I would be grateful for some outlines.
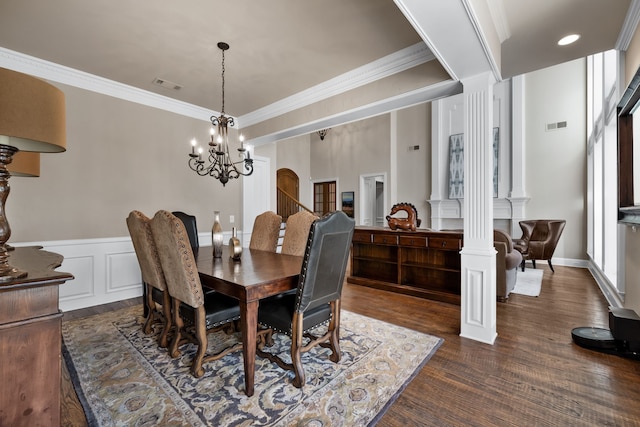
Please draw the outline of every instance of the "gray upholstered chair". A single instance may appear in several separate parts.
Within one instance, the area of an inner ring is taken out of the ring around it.
[[[299,256],[303,256],[307,242],[309,232],[311,225],[318,217],[310,212],[303,210],[291,215],[287,220],[281,251],[283,254]]]
[[[208,342],[207,333],[220,330],[226,326],[233,326],[233,321],[240,318],[239,301],[216,292],[204,293],[186,230],[182,221],[167,211],[158,211],[151,222],[151,228],[158,252],[172,304],[173,323],[175,324],[175,332],[169,348],[169,355],[174,358],[179,356],[179,346],[186,341],[197,343],[197,351],[191,366],[191,372],[196,377],[200,377],[204,374],[203,363],[221,358],[228,354],[241,348],[241,342],[214,354],[206,355]]]
[[[143,330],[146,334],[151,333],[153,322],[159,320],[162,324],[162,330],[158,341],[160,347],[167,347],[168,341],[168,334],[172,325],[169,294],[166,290],[166,284],[160,261],[150,227],[150,219],[141,212],[134,210],[129,215],[126,220],[127,225],[141,271],[143,283],[145,288],[144,297],[145,311],[146,315]]]
[[[286,362],[276,354],[265,351],[264,347],[272,343],[271,335],[266,335],[257,347],[257,354],[270,360],[282,368],[294,371],[293,386],[300,388],[305,384],[305,375],[300,355],[318,345],[330,348],[332,353],[329,359],[337,364],[341,357],[339,342],[340,314],[340,301],[354,228],[355,222],[342,211],[337,211],[313,222],[309,234],[296,293],[287,293],[266,299],[260,302],[258,317],[259,324],[269,330],[286,334],[291,337],[291,363]],[[320,337],[311,335],[309,330],[328,322],[327,332]]]
[[[266,211],[256,217],[253,228],[250,241],[249,248],[253,249],[276,252],[282,221],[282,217],[271,211]]]
[[[496,290],[497,300],[503,302],[507,301],[509,295],[515,286],[518,269],[522,261],[522,256],[520,252],[515,249],[510,235],[504,231],[496,229],[494,231],[494,246],[497,252],[496,257]]]
[[[547,260],[551,271],[554,272],[553,266],[551,260],[566,223],[566,220],[524,220],[519,222],[521,228],[523,233],[521,238],[514,240],[514,246],[522,254],[523,258],[521,265],[523,272],[525,268],[525,260],[531,260],[534,270],[536,267],[535,260]]]

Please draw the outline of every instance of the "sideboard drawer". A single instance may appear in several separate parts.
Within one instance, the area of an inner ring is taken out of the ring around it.
[[[426,247],[427,245],[427,238],[425,237],[413,236],[399,236],[399,243],[401,246],[418,247]]]
[[[460,250],[462,247],[462,242],[460,239],[448,238],[438,238],[430,237],[428,240],[428,247],[430,248],[448,250]]]
[[[372,242],[371,233],[367,233],[355,232],[352,239],[353,242],[366,243],[370,243]]]
[[[391,245],[397,245],[398,243],[398,236],[385,234],[373,234],[373,242],[378,244]]]

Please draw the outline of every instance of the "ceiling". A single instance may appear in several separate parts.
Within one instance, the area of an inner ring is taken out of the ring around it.
[[[328,0],[318,1],[274,0],[266,1],[244,0],[135,1],[127,0],[0,0],[0,66],[5,66],[1,60],[15,52],[215,111],[221,110],[221,52],[216,45],[221,40],[231,45],[225,56],[225,112],[253,124],[263,119],[252,117],[259,111],[278,111],[259,117],[268,118],[309,107],[308,103],[332,99],[345,110],[351,111],[367,103],[371,105],[446,80],[458,81],[478,69],[468,65],[477,53],[498,79],[525,73],[615,47],[632,0],[446,0]],[[322,122],[323,117],[336,117],[343,113],[334,107],[316,110],[297,122],[314,121],[319,125],[339,122]],[[581,40],[562,49],[555,44],[560,37],[573,32],[581,33]],[[364,97],[357,92],[359,87],[380,88],[380,98]],[[446,94],[438,91],[404,101],[408,103]],[[178,90],[153,84],[157,78],[179,86]],[[485,47],[497,39],[498,50],[487,56]],[[395,108],[402,103],[395,102],[386,108]],[[473,19],[469,19],[469,9],[473,10]]]

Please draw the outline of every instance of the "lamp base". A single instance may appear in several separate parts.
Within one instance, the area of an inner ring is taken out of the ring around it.
[[[18,151],[16,147],[0,144],[0,284],[10,282],[26,276],[27,272],[16,268],[9,265],[8,260],[9,256],[8,249],[6,244],[11,234],[11,230],[5,215],[5,203],[10,191],[9,182],[10,174],[6,167],[12,160],[13,155]]]

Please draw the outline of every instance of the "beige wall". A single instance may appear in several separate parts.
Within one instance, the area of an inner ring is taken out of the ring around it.
[[[625,54],[625,76],[624,87],[628,86],[636,72],[640,66],[640,28],[636,28],[636,30],[633,36],[629,46]]]
[[[313,200],[311,187],[309,183],[311,174],[310,169],[311,168],[310,147],[312,137],[319,140],[317,134],[307,134],[277,142],[277,169],[286,168],[290,169],[298,175],[299,181],[299,201],[310,209],[314,208],[312,204]]]
[[[426,202],[430,195],[431,183],[431,103],[427,103],[397,111],[397,185],[396,200],[391,200],[392,205],[399,202],[405,202],[412,203],[418,211],[418,217],[422,220],[421,228],[430,228],[431,206]],[[420,150],[410,150],[409,148],[418,145]]]
[[[581,59],[528,74],[525,78],[525,124],[526,193],[531,199],[526,207],[526,218],[565,219],[567,223],[564,233],[553,257],[573,259],[586,259],[586,167],[586,120],[585,105],[586,71],[585,60]],[[546,132],[545,123],[567,121],[567,129]]]
[[[138,209],[151,217],[158,209],[181,210],[196,215],[200,232],[209,230],[213,221],[213,210],[220,210],[224,230],[230,230],[229,215],[235,215],[237,227],[241,227],[241,183],[234,180],[224,187],[212,178],[197,176],[187,165],[191,137],[208,137],[209,123],[64,85],[56,85],[64,91],[66,97],[68,142],[66,153],[41,155],[41,178],[12,178],[10,182],[12,189],[6,205],[7,216],[12,230],[11,242],[31,242],[128,236],[125,219],[131,210]]]
[[[334,180],[339,177],[337,199],[339,202],[342,191],[355,191],[355,218],[359,218],[359,179],[362,174],[387,173],[390,169],[390,114],[379,116],[332,128],[322,142],[317,135],[313,136],[310,145],[311,166],[310,175],[312,181]]]

